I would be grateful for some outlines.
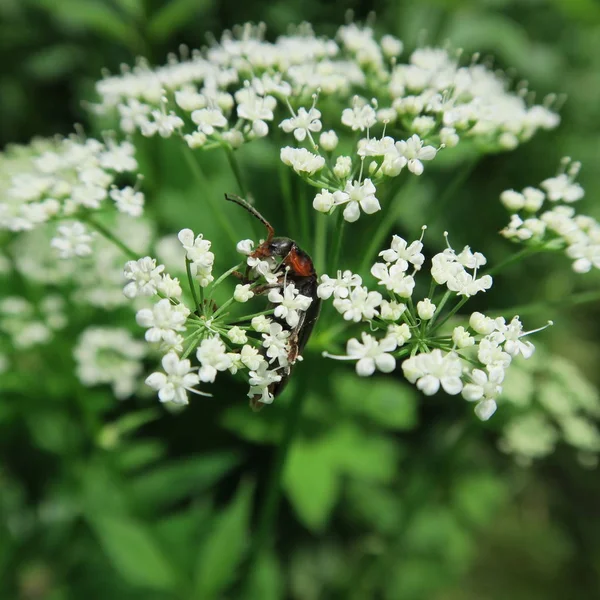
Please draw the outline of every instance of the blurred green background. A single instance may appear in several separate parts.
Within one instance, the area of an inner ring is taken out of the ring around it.
[[[222,403],[196,401],[181,415],[167,413],[151,396],[118,403],[107,388],[84,389],[73,377],[72,343],[85,322],[73,322],[61,342],[22,361],[20,374],[0,378],[0,597],[10,599],[200,599],[237,597],[316,599],[552,600],[600,598],[600,486],[596,471],[582,468],[573,449],[559,446],[554,454],[525,468],[495,448],[503,418],[502,406],[490,424],[475,422],[464,403],[443,396],[424,401],[402,380],[387,377],[376,384],[357,380],[352,369],[310,358],[310,380],[316,380],[283,477],[284,496],[277,522],[275,548],[255,564],[246,553],[257,530],[256,516],[265,497],[265,481],[281,432],[285,401],[255,416],[248,411],[242,385],[221,388]],[[600,168],[600,4],[593,0],[519,0],[387,2],[292,0],[225,0],[0,0],[0,145],[26,142],[35,135],[69,134],[77,121],[91,134],[100,134],[82,102],[94,100],[93,84],[104,68],[114,72],[140,55],[159,65],[182,44],[200,48],[209,34],[248,20],[266,22],[270,38],[286,31],[289,24],[310,21],[318,33],[333,35],[350,8],[358,21],[375,11],[374,29],[399,36],[410,50],[418,44],[445,44],[494,57],[494,64],[527,81],[540,97],[552,92],[566,95],[561,126],[510,153],[482,158],[444,217],[443,228],[457,232],[455,242],[500,255],[506,242],[489,236],[507,220],[496,198],[502,189],[535,184],[554,173],[562,155],[584,162],[580,181],[586,189],[585,212],[599,217]],[[600,283],[597,273],[575,278],[566,261],[542,260],[506,271],[493,298],[498,307],[556,301]],[[586,305],[557,313],[550,304],[533,316],[541,323],[553,317],[557,325],[543,337],[550,353],[571,359],[595,386],[600,385],[600,306]],[[142,150],[168,201],[154,210],[163,234],[187,225],[210,234],[216,226],[189,212],[195,193],[171,141]],[[424,207],[450,179],[452,165],[423,180]],[[218,158],[206,158],[218,174],[206,185],[217,192],[233,186]],[[248,182],[255,195],[270,198],[275,213],[277,191],[267,187],[257,168]],[[406,230],[419,230],[426,209],[414,209],[400,223]],[[240,576],[251,581],[250,593],[240,583]],[[471,210],[487,202],[489,210]]]

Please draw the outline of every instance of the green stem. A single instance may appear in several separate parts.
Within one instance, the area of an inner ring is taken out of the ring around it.
[[[509,314],[521,316],[527,314],[534,314],[540,312],[565,308],[600,301],[600,291],[596,290],[572,295],[566,298],[558,300],[518,306],[511,307],[504,309],[492,310],[490,315],[502,315]]]
[[[346,222],[343,216],[342,210],[341,212],[340,210],[338,218],[338,223],[336,227],[335,234],[335,238],[333,250],[333,257],[330,265],[328,265],[328,270],[331,272],[336,272],[339,268],[339,261],[340,257],[343,238],[345,230]]]
[[[309,210],[310,212],[312,210],[312,206],[307,202],[305,186],[300,186],[298,202],[299,216],[301,231],[301,239],[304,247],[308,247],[310,240]]]
[[[526,247],[514,254],[513,254],[505,260],[501,262],[492,268],[488,270],[485,274],[489,275],[493,275],[510,265],[520,261],[530,255],[534,254],[536,250],[530,247]]]
[[[315,218],[315,231],[316,229],[314,248],[315,266],[317,273],[321,273],[325,266],[326,249],[327,239],[327,223],[329,216],[316,211]]]
[[[297,386],[286,410],[284,425],[281,441],[277,446],[274,460],[270,472],[264,499],[261,504],[258,520],[258,524],[251,551],[252,561],[256,564],[264,553],[268,550],[272,542],[274,524],[277,517],[281,488],[281,480],[286,460],[293,440],[298,430],[303,402],[307,395],[304,384],[307,380],[306,376],[297,378]]]
[[[244,183],[240,167],[234,152],[229,146],[224,146],[224,150],[225,150],[228,161],[236,180],[240,193],[243,198],[247,199],[247,188]]]
[[[105,226],[93,217],[88,215],[83,220],[116,246],[122,250],[127,256],[133,260],[139,260],[139,253],[136,252],[129,247],[116,236]]]
[[[388,207],[371,239],[371,241],[366,251],[363,255],[363,260],[360,266],[359,273],[364,273],[368,271],[384,241],[400,216],[404,206],[403,199],[409,194],[411,189],[416,185],[417,176],[413,176],[410,180],[400,187],[393,196]]]
[[[456,313],[469,299],[469,297],[464,296],[456,305],[433,330],[432,334],[443,326],[449,319],[453,317]]]
[[[220,206],[215,205],[215,200],[212,194],[208,193],[206,196],[210,205],[211,209],[219,223],[227,234],[234,246],[239,241],[239,237],[236,234],[230,222],[226,217]],[[194,154],[187,145],[182,145],[183,154],[185,159],[200,187],[200,189],[205,188],[206,183],[202,172]]]
[[[288,167],[287,167],[282,164],[279,165],[279,172],[280,184],[283,197],[286,226],[288,235],[293,235],[294,226],[293,205],[293,201],[290,176]]]
[[[432,226],[445,214],[447,206],[464,184],[479,162],[480,156],[478,155],[469,162],[463,169],[459,170],[444,191],[439,199],[430,206],[436,212],[428,217],[429,225]]]
[[[200,303],[197,294],[194,279],[191,272],[191,262],[186,256],[186,271],[189,285],[195,305],[199,314],[202,312]]]

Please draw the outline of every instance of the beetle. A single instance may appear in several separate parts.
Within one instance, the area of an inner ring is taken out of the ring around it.
[[[263,289],[283,288],[285,280],[292,282],[300,294],[310,297],[312,301],[307,310],[300,312],[300,318],[298,324],[294,327],[289,327],[285,320],[276,319],[282,326],[290,332],[290,349],[288,357],[289,364],[281,372],[281,381],[271,384],[269,391],[274,397],[278,396],[286,386],[291,374],[292,367],[301,354],[309,339],[319,316],[321,305],[321,300],[317,295],[318,277],[311,258],[293,239],[286,237],[275,237],[275,231],[271,224],[251,205],[245,200],[238,196],[230,194],[225,194],[225,199],[241,206],[261,222],[267,228],[267,238],[249,256],[256,258],[278,258],[287,269],[286,275],[282,281],[267,287]],[[259,402],[251,399],[251,406],[256,410],[260,409]],[[248,269],[243,277],[244,281],[248,281]]]

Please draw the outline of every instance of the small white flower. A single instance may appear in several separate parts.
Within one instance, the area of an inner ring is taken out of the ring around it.
[[[281,149],[280,154],[280,158],[283,163],[293,168],[300,175],[305,174],[312,175],[324,167],[325,163],[325,159],[319,155],[310,152],[304,148],[297,149],[288,146]]]
[[[358,130],[363,131],[370,128],[377,122],[375,110],[370,105],[366,104],[363,106],[355,106],[352,108],[343,109],[341,123],[349,127],[354,131]]]
[[[324,150],[328,152],[332,152],[337,147],[339,140],[337,135],[334,130],[330,130],[325,132],[321,133],[319,140],[319,144]]]
[[[237,110],[238,117],[252,122],[252,131],[258,137],[263,137],[267,135],[269,130],[266,121],[271,121],[274,117],[273,111],[277,104],[275,98],[271,96],[260,96],[254,93],[251,89],[246,88],[240,90],[235,94],[235,98],[238,103]]]
[[[337,311],[341,314],[345,320],[350,321],[358,322],[362,319],[370,320],[374,318],[378,313],[377,307],[381,304],[383,298],[380,293],[374,291],[370,293],[366,287],[355,287],[347,298],[338,298],[334,299],[333,304]]]
[[[179,299],[182,295],[182,289],[178,278],[173,278],[168,274],[164,274],[161,279],[157,287],[158,291],[168,298],[172,298]]]
[[[372,375],[376,369],[384,373],[391,373],[395,368],[396,364],[396,360],[390,353],[396,349],[397,343],[396,339],[392,337],[387,337],[379,341],[372,336],[363,332],[361,335],[362,343],[355,338],[348,340],[346,352],[349,360],[357,360],[356,369],[357,374],[364,377]]]
[[[455,327],[452,333],[452,340],[455,345],[460,349],[472,346],[474,345],[475,341],[474,337],[469,334],[467,330],[463,326]]]
[[[525,358],[530,358],[535,350],[533,343],[526,341],[521,341],[520,338],[527,334],[523,332],[523,326],[518,316],[515,316],[508,325],[501,332],[505,339],[503,350],[513,357],[520,354]]]
[[[248,255],[252,253],[254,245],[254,241],[250,239],[244,239],[237,243],[236,248],[237,252],[244,255]]]
[[[254,296],[254,292],[250,289],[252,284],[237,284],[233,296],[235,301],[242,303],[246,302]]]
[[[385,56],[389,58],[396,57],[402,53],[403,49],[403,45],[402,41],[395,37],[391,35],[384,35],[381,39],[381,47],[383,52]]]
[[[193,389],[193,387],[199,383],[199,378],[197,373],[191,373],[193,369],[188,359],[180,360],[175,352],[170,352],[162,358],[162,365],[165,373],[159,372],[154,372],[146,378],[145,383],[158,392],[158,397],[161,402],[170,402],[183,405],[188,404],[187,391],[191,391],[203,395],[209,395]]]
[[[251,321],[251,325],[254,330],[260,333],[264,333],[269,332],[272,320],[264,315],[258,315],[260,316],[253,317]]]
[[[412,275],[406,275],[403,265],[400,263],[389,266],[383,263],[375,263],[371,269],[371,274],[378,279],[380,285],[384,285],[387,289],[404,298],[408,298],[412,295],[415,285],[415,281]]]
[[[155,295],[162,279],[162,274],[166,266],[156,264],[156,259],[147,256],[135,261],[129,261],[125,264],[124,271],[125,278],[131,281],[124,287],[123,292],[126,297],[131,299],[140,296],[150,296]]]
[[[240,359],[244,366],[245,366],[252,371],[256,371],[265,360],[263,356],[260,353],[258,349],[250,345],[247,344],[242,347],[240,354]]]
[[[473,312],[470,317],[469,324],[472,329],[478,333],[484,335],[488,335],[497,329],[497,324],[495,320],[491,318],[486,316],[479,312]]]
[[[438,392],[440,385],[449,395],[455,395],[461,392],[463,385],[460,378],[462,371],[460,358],[453,352],[443,354],[441,350],[435,348],[432,352],[419,354],[404,361],[402,367],[405,377],[412,383],[416,383],[417,387],[426,395],[432,395]]]
[[[293,284],[289,284],[283,289],[283,296],[278,289],[273,289],[269,291],[268,298],[270,302],[277,305],[274,312],[274,317],[285,319],[288,325],[293,328],[298,324],[300,318],[299,311],[306,311],[312,302],[312,298],[300,294]]]
[[[206,144],[207,140],[207,135],[199,131],[196,131],[189,134],[184,135],[184,139],[187,144],[191,149],[195,149],[200,148]]]
[[[297,115],[281,122],[280,127],[287,133],[293,132],[295,139],[301,142],[304,141],[308,133],[316,133],[322,130],[322,124],[320,120],[321,116],[320,111],[313,107],[308,111],[302,107],[298,109]]]
[[[171,304],[170,299],[162,299],[154,305],[152,309],[142,309],[137,312],[136,317],[136,322],[141,326],[147,328],[145,339],[149,342],[158,342],[170,335],[169,331],[184,331],[186,319],[189,314],[189,310],[181,304],[175,306]]]
[[[248,393],[248,397],[255,399],[264,404],[269,404],[273,402],[273,396],[269,391],[269,387],[273,384],[281,380],[281,376],[274,370],[269,370],[267,362],[261,362],[258,369],[250,371],[249,378],[250,389]]]
[[[451,127],[443,127],[440,131],[440,142],[448,148],[451,148],[457,146],[460,140],[455,128]]]
[[[190,263],[190,269],[192,274],[197,280],[202,287],[206,287],[214,279],[212,275],[212,269],[214,261],[214,255],[210,250],[211,246],[211,242],[203,239],[202,233],[195,237],[192,229],[183,229],[178,233],[178,238],[186,251],[186,256]]]
[[[386,337],[392,337],[396,342],[398,347],[404,345],[412,336],[409,326],[405,323],[401,324],[392,324],[388,325],[387,333]]]
[[[568,203],[571,203],[581,199],[584,195],[584,189],[577,183],[573,182],[569,176],[565,174],[562,174],[555,177],[544,180],[541,184],[541,187],[546,191],[548,199],[553,202],[561,200]]]
[[[288,366],[289,342],[290,330],[284,330],[280,323],[270,322],[268,331],[262,334],[263,340],[262,344],[266,351],[266,356],[270,358],[271,362],[278,361],[281,366]]]
[[[425,299],[417,303],[417,312],[419,316],[422,320],[430,320],[435,313],[436,307],[435,303],[434,305],[429,298],[425,298]]]
[[[216,128],[222,128],[227,126],[228,121],[220,110],[215,108],[203,108],[198,110],[194,110],[191,114],[192,121],[198,126],[198,130],[206,135],[212,135],[215,131]]]
[[[122,212],[134,217],[138,217],[143,213],[144,199],[143,193],[136,190],[128,185],[127,187],[120,189],[116,188],[110,191],[109,196],[115,201],[117,209]]]
[[[432,146],[423,146],[423,142],[416,133],[407,140],[396,142],[396,147],[398,151],[408,162],[408,169],[416,175],[422,175],[424,168],[421,161],[429,161],[436,157],[437,150]]]
[[[360,216],[360,208],[367,214],[372,214],[382,209],[376,196],[375,198],[376,189],[371,180],[367,178],[362,183],[358,181],[350,182],[346,183],[345,191],[345,196],[337,201],[335,205],[346,204],[343,214],[345,220],[349,222],[355,222]]]
[[[348,194],[340,190],[338,190],[332,193],[324,189],[316,195],[313,201],[313,208],[319,212],[328,213],[333,207],[346,202],[349,198]]]
[[[93,237],[81,222],[76,221],[70,224],[66,224],[60,225],[57,229],[57,236],[52,239],[50,244],[52,248],[56,250],[61,258],[65,259],[77,257],[84,257],[92,254],[92,249],[91,244]]]
[[[380,316],[383,320],[390,321],[397,321],[401,316],[407,308],[405,304],[392,301],[383,300],[380,307]]]
[[[202,340],[196,351],[196,356],[201,365],[199,372],[199,377],[202,382],[214,382],[217,372],[228,370],[232,363],[232,358],[228,354],[225,345],[217,334],[213,336]]]
[[[360,276],[351,272],[350,270],[336,272],[338,276],[334,279],[325,274],[321,276],[319,285],[317,288],[317,296],[322,299],[329,299],[332,295],[336,298],[347,298],[352,288],[362,285],[362,280]]]
[[[339,156],[336,160],[333,170],[334,174],[340,179],[345,179],[349,176],[352,171],[352,161],[351,157],[347,156]]]
[[[416,270],[420,270],[424,262],[425,258],[422,253],[423,245],[420,240],[415,241],[408,245],[406,240],[394,234],[392,240],[390,249],[385,250],[379,253],[386,262],[400,264],[405,272],[408,268],[408,263],[412,264]]]
[[[152,137],[157,133],[164,138],[170,137],[175,131],[180,129],[184,125],[184,121],[173,112],[171,110],[168,114],[162,110],[155,109],[157,110],[152,110],[151,114],[153,121],[147,120],[141,121],[140,129],[142,134],[147,137]]]
[[[233,343],[238,344],[246,344],[248,340],[246,332],[238,326],[234,326],[227,332],[227,336]]]
[[[500,345],[499,341],[493,337],[494,333],[489,336],[482,339],[479,343],[477,352],[477,356],[480,362],[490,369],[494,367],[500,367],[505,369],[510,365],[511,359],[511,355],[504,351]]]

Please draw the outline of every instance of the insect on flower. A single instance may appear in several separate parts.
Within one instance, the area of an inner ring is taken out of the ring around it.
[[[312,300],[310,304],[306,310],[298,311],[299,317],[295,323],[280,317],[273,318],[286,330],[290,332],[289,338],[288,365],[282,368],[280,381],[271,384],[269,392],[275,397],[281,393],[287,384],[294,364],[300,358],[301,354],[309,339],[320,312],[321,300],[317,295],[318,278],[311,257],[297,245],[296,241],[286,237],[276,237],[273,227],[258,211],[245,200],[235,195],[225,194],[225,199],[243,207],[262,223],[267,228],[267,238],[251,253],[249,257],[264,259],[272,258],[280,260],[280,265],[285,266],[285,272],[279,276],[276,283],[268,284],[255,289],[255,293],[264,293],[270,290],[278,290],[285,295],[287,284],[292,283],[299,294]],[[240,275],[245,283],[249,282],[249,267],[244,275]],[[263,405],[253,399],[250,404],[256,409]]]

